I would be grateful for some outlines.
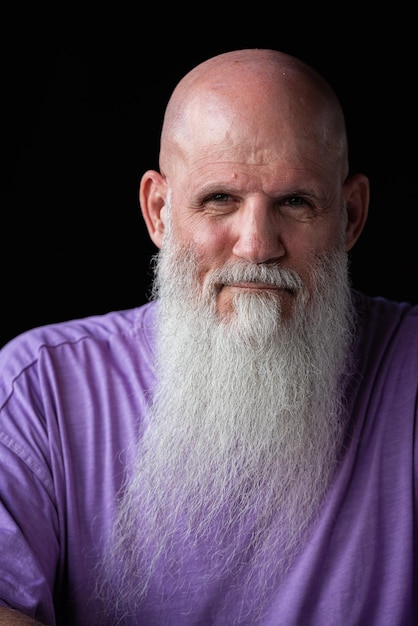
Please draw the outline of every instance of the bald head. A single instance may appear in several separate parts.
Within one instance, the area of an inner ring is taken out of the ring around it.
[[[321,75],[301,60],[276,50],[260,49],[245,49],[228,52],[208,59],[191,70],[178,84],[172,94],[166,110],[161,139],[160,166],[163,174],[170,176],[175,160],[181,156],[186,157],[197,147],[195,139],[199,136],[199,143],[208,142],[220,145],[233,139],[231,129],[238,126],[249,142],[254,142],[258,148],[263,137],[276,137],[279,142],[283,130],[291,130],[297,140],[311,142],[323,159],[337,160],[346,177],[348,172],[347,155],[347,142],[343,112],[334,91]]]

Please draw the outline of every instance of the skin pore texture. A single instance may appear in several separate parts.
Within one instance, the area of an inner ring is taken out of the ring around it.
[[[141,180],[140,203],[151,238],[161,250],[156,258],[154,295],[160,304],[156,354],[157,388],[150,408],[148,426],[137,445],[136,462],[128,477],[104,568],[102,594],[107,599],[106,610],[116,605],[122,613],[134,614],[147,596],[154,599],[187,592],[191,607],[203,597],[212,598],[227,576],[234,581],[225,595],[225,603],[240,601],[241,610],[235,623],[250,619],[257,624],[272,587],[292,564],[326,493],[340,457],[347,428],[344,399],[351,372],[351,349],[355,319],[351,302],[347,254],[359,236],[366,221],[369,193],[367,177],[348,175],[347,144],[343,115],[332,89],[302,62],[270,50],[241,50],[214,57],[191,71],[177,86],[168,105],[161,136],[161,171],[148,170]],[[206,563],[191,586],[186,572],[196,558]],[[160,570],[172,572],[172,584],[161,585]],[[252,593],[258,598],[257,607],[251,606]]]

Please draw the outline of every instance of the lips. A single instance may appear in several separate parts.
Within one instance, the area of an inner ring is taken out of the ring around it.
[[[275,284],[257,282],[248,282],[226,283],[222,285],[222,288],[227,287],[234,289],[253,291],[257,291],[284,292],[294,295],[295,290],[288,287]]]
[[[241,283],[231,283],[224,286],[229,286],[233,288],[247,289],[254,290],[276,290],[281,288],[275,285],[263,283],[255,282],[245,282]]]

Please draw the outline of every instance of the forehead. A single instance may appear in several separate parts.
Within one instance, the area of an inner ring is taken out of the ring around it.
[[[338,178],[335,166],[331,159],[324,158],[324,149],[319,159],[317,145],[291,137],[277,140],[269,136],[261,141],[260,134],[253,138],[244,136],[238,140],[229,133],[215,137],[211,135],[207,142],[199,136],[177,151],[174,168],[169,179],[170,186],[193,189],[223,186],[227,189],[242,189],[253,190],[262,189],[268,192],[279,191],[283,186],[306,187],[311,186],[315,187],[332,177]]]

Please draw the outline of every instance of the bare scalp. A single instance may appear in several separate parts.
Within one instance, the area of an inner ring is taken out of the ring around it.
[[[170,170],[170,160],[179,148],[187,150],[187,142],[196,132],[198,123],[200,133],[205,124],[213,125],[217,115],[234,115],[241,124],[251,123],[258,118],[263,124],[271,123],[272,129],[280,129],[281,124],[292,125],[296,132],[306,135],[310,133],[315,142],[323,142],[327,149],[331,149],[335,157],[342,159],[343,168],[348,171],[347,156],[347,142],[344,115],[336,94],[330,85],[318,72],[301,60],[282,52],[266,49],[242,49],[221,54],[202,62],[183,77],[174,90],[168,103],[164,120],[161,139],[160,166],[162,174],[168,174]]]

